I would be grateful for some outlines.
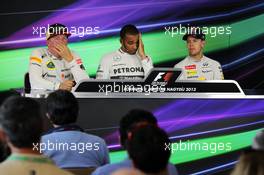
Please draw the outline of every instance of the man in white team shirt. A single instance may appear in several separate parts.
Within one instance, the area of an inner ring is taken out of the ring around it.
[[[182,73],[179,78],[179,80],[223,80],[224,78],[222,70],[220,63],[207,57],[203,55],[203,49],[205,45],[205,35],[200,28],[196,27],[193,27],[192,29],[183,36],[183,40],[187,42],[187,46],[189,54],[186,58],[174,66],[176,68],[180,68],[182,69]]]
[[[86,72],[81,59],[77,54],[69,49],[67,45],[68,43],[68,38],[71,34],[67,30],[66,26],[56,23],[57,24],[50,25],[46,35],[47,43],[48,48],[40,48],[32,51],[30,58],[29,73],[31,89],[52,90],[62,89],[71,91],[71,90],[75,83],[76,83],[83,79],[88,79],[89,77]]]
[[[143,79],[147,75],[149,71],[153,66],[151,58],[145,54],[144,47],[142,40],[141,35],[138,30],[134,25],[129,24],[121,28],[120,34],[120,38],[121,48],[114,52],[107,54],[102,57],[100,64],[98,68],[96,78],[99,79]]]

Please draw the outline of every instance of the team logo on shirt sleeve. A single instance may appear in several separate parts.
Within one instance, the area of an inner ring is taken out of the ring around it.
[[[42,59],[41,59],[37,57],[30,57],[30,62],[32,65],[36,65],[40,67],[42,62]]]

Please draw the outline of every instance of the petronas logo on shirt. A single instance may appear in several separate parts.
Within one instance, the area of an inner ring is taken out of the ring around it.
[[[54,70],[55,68],[55,66],[53,62],[51,61],[50,61],[46,63],[48,69],[50,70]]]

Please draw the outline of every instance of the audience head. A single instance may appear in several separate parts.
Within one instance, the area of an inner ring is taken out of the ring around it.
[[[263,175],[264,173],[264,151],[255,150],[251,149],[253,150],[248,150],[243,153],[242,154],[239,159],[231,175]]]
[[[34,99],[23,97],[17,96],[13,96],[6,99],[3,103],[0,109],[0,130],[1,138],[14,147],[19,148],[32,148],[34,143],[38,143],[40,139],[42,132],[42,123],[43,125],[39,104]]]
[[[263,150],[264,152],[264,130],[261,131],[257,134],[253,140],[252,148],[256,150]]]
[[[124,116],[122,118],[120,121],[119,128],[120,137],[121,145],[125,148],[126,148],[126,144],[127,138],[128,133],[135,127],[142,124],[150,124],[157,125],[157,120],[154,115],[150,112],[144,110],[138,109],[134,109],[130,111]]]
[[[132,159],[134,167],[147,174],[158,174],[166,171],[167,166],[171,153],[170,149],[166,149],[166,145],[170,145],[170,141],[165,131],[158,127],[154,125],[147,125],[141,126],[135,128],[128,134],[127,149],[130,159]]]
[[[46,103],[47,111],[47,115],[53,124],[58,125],[65,125],[75,123],[77,119],[79,111],[78,101],[77,100],[71,92],[64,90],[59,90],[52,92],[47,98],[47,105]]]

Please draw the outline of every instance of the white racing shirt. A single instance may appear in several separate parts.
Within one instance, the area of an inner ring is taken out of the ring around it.
[[[102,57],[100,64],[97,71],[96,79],[143,79],[148,73],[151,68],[153,68],[153,64],[151,58],[146,59],[142,60],[139,55],[136,54],[132,55],[122,51],[120,48],[119,50],[108,54]]]
[[[178,80],[223,80],[224,78],[222,70],[220,63],[205,56],[204,55],[200,61],[198,61],[194,60],[194,59],[189,56],[174,66],[176,68],[180,68],[182,69],[182,73]]]
[[[77,54],[72,51],[71,51],[74,58],[69,64],[66,60],[57,58],[50,53],[47,48],[40,48],[33,51],[30,57],[29,71],[29,75],[30,79],[31,89],[55,90],[59,88],[60,83],[61,83],[66,80],[72,80],[76,82],[76,83],[83,79],[88,79],[89,77],[87,74],[80,58]]]

